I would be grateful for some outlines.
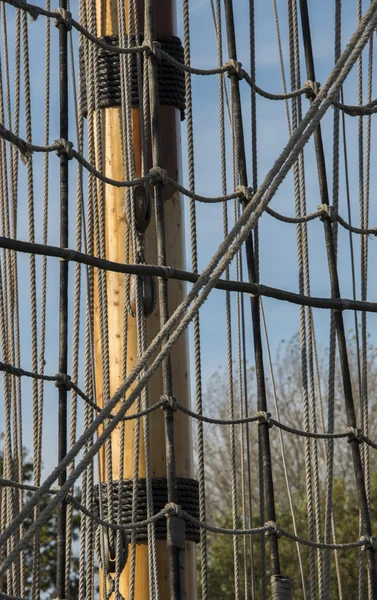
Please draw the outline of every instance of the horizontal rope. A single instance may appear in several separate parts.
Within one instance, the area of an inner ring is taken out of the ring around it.
[[[296,217],[289,217],[278,212],[267,206],[266,213],[274,218],[282,222],[294,224],[309,222],[318,218],[322,219],[328,217],[334,221],[336,220],[340,225],[350,232],[363,235],[377,235],[377,227],[373,228],[359,228],[350,224],[334,211],[329,216],[329,209],[334,208],[331,206],[323,205],[325,206],[313,213]]]
[[[33,152],[55,152],[59,153],[63,152],[67,154],[69,158],[75,158],[89,172],[105,183],[117,187],[136,187],[143,184],[161,182],[165,185],[169,184],[185,196],[204,203],[218,203],[239,198],[249,202],[252,198],[252,192],[250,188],[241,188],[228,195],[210,197],[197,194],[186,188],[170,177],[164,169],[156,167],[152,168],[147,176],[128,181],[115,180],[106,176],[94,167],[78,152],[74,148],[71,142],[60,139],[48,146],[41,146],[29,143],[4,127],[0,123],[0,137],[17,147],[26,162]],[[304,223],[327,216],[332,207],[324,206],[314,213],[297,217],[286,216],[267,206],[266,213],[280,221],[293,224]],[[346,229],[354,233],[377,235],[377,228],[358,228],[347,223],[340,215],[333,213],[330,218],[337,221]]]
[[[53,382],[57,385],[64,385],[67,390],[72,390],[96,411],[100,413],[103,408],[99,406],[82,391],[77,384],[72,381],[68,375],[62,374],[57,374],[53,376],[38,373],[24,370],[24,369],[0,361],[0,372],[2,372],[19,377],[27,377],[38,380]],[[164,406],[164,401],[162,400],[145,410],[123,417],[123,421],[133,420],[147,415]],[[108,418],[112,419],[116,415],[110,414]]]
[[[275,426],[287,432],[304,438],[321,439],[334,439],[349,438],[351,441],[355,436],[359,442],[364,442],[372,448],[377,449],[377,444],[358,430],[356,436],[352,428],[347,428],[345,432],[330,433],[308,432],[284,424],[276,420],[268,413],[261,413],[259,412],[252,416],[236,419],[219,419],[205,416],[194,412],[182,405],[176,400],[174,404],[176,409],[197,420],[211,424],[224,425],[237,425],[249,423],[265,422],[267,420],[269,426]],[[60,374],[53,376],[43,375],[29,371],[1,362],[0,363],[0,371],[16,376],[21,377],[25,376],[34,379],[43,380],[58,383],[62,380]],[[166,403],[166,399],[162,399],[145,410],[128,416],[123,417],[123,421],[141,418],[159,409],[165,407]],[[70,389],[75,390],[82,399],[93,407],[99,414],[103,409],[89,398],[68,377],[69,381]],[[23,489],[35,490],[32,486]],[[115,415],[109,415],[109,418],[114,418]],[[0,479],[0,486],[2,481],[6,481]]]
[[[360,116],[366,116],[371,115],[377,113],[377,98],[371,102],[365,105],[360,106],[356,105],[349,105],[333,101],[333,106],[341,110],[346,114],[353,117]]]
[[[134,521],[139,523],[136,532],[137,541],[148,539],[148,526],[141,527],[140,522],[148,519],[148,503],[147,480],[141,477],[135,481],[131,479],[123,479],[121,486],[121,496],[120,492],[120,483],[116,480],[111,481],[111,488],[107,482],[102,482],[94,488],[93,512],[105,520],[109,520],[109,493],[111,489],[111,514],[117,516],[118,524],[127,524]],[[196,519],[200,519],[199,500],[199,488],[198,483],[195,479],[176,477],[177,502],[183,510]],[[168,486],[167,479],[162,477],[152,477],[150,481],[152,501],[151,506],[156,513],[160,513],[166,506],[168,502]],[[199,527],[187,522],[185,540],[198,543],[200,539]],[[156,539],[166,539],[167,535],[166,518],[155,523],[155,531]],[[133,500],[135,492],[134,487],[137,487],[137,503],[135,507]]]
[[[4,237],[0,237],[0,248],[38,255],[58,258],[82,264],[107,271],[128,274],[134,274],[142,276],[148,275],[193,283],[198,281],[200,274],[165,266],[138,264],[125,264],[99,258],[70,249],[64,249],[59,247],[22,241]],[[239,281],[219,279],[214,287],[221,290],[247,293],[253,296],[262,296],[299,305],[322,309],[363,311],[377,313],[377,303],[358,300],[312,297],[260,284]]]
[[[236,224],[228,234],[208,265],[186,297],[151,343],[125,381],[117,390],[101,413],[97,416],[56,467],[45,480],[40,489],[26,504],[0,536],[0,544],[6,543],[22,521],[30,515],[43,493],[56,479],[84,446],[86,442],[98,429],[132,384],[136,382],[135,387],[124,404],[120,407],[116,417],[105,426],[103,431],[88,450],[85,456],[72,472],[57,494],[35,520],[23,537],[9,554],[0,567],[2,575],[14,561],[60,502],[103,445],[133,402],[170,352],[175,342],[187,327],[218,281],[221,275],[237,253],[266,207],[276,189],[295,161],[304,144],[315,130],[367,41],[377,22],[377,16],[373,13],[377,5],[377,0],[374,0],[329,77],[321,92],[308,111],[275,164],[256,193],[256,200],[260,201],[255,210],[253,205],[248,204]],[[143,374],[140,381],[136,381],[146,363],[157,351],[164,340],[167,340],[152,364]],[[319,106],[332,84],[333,86],[327,99]],[[343,302],[344,307],[350,304]]]
[[[109,44],[97,38],[75,20],[69,12],[65,10],[65,15],[68,15],[68,19],[69,29],[74,28],[94,44],[103,49],[113,53],[126,54],[130,54],[146,52],[151,52],[159,61],[164,60],[180,70],[191,74],[203,76],[214,75],[225,73],[231,74],[235,72],[240,79],[244,79],[253,90],[264,98],[274,100],[285,100],[303,95],[310,95],[314,85],[310,82],[306,82],[302,88],[287,93],[279,94],[274,94],[266,91],[261,88],[252,80],[250,76],[242,67],[241,63],[229,60],[223,66],[207,69],[200,69],[183,64],[161,49],[157,41],[146,42],[142,45],[129,48],[124,48]],[[39,15],[55,19],[57,23],[67,25],[67,17],[62,16],[61,12],[58,8],[53,11],[49,11],[36,5],[26,3],[22,0],[2,0],[6,3],[29,13],[35,21]]]
[[[279,94],[270,93],[259,87],[242,66],[242,64],[235,61],[229,60],[222,66],[209,69],[201,69],[182,64],[160,48],[158,42],[148,42],[138,46],[125,48],[107,43],[103,40],[92,35],[89,31],[73,18],[69,11],[62,12],[60,8],[50,11],[36,5],[27,3],[22,0],[2,0],[3,2],[29,13],[34,21],[40,16],[52,18],[59,24],[63,24],[69,28],[75,29],[94,44],[106,51],[119,54],[132,54],[148,52],[153,54],[159,60],[164,60],[178,69],[191,74],[202,76],[224,74],[237,74],[238,78],[245,80],[254,92],[267,99],[274,100],[287,100],[303,95],[311,98],[320,89],[318,83],[309,81],[305,82],[302,88],[285,93]],[[341,110],[346,114],[353,117],[371,115],[377,113],[377,99],[363,106],[342,104],[334,100],[332,103],[334,107]]]
[[[352,441],[356,438],[359,443],[364,442],[372,448],[377,450],[377,443],[374,442],[359,430],[354,431],[354,428],[346,428],[345,432],[330,433],[308,432],[284,424],[271,417],[269,413],[263,413],[259,412],[252,416],[236,419],[218,419],[205,416],[194,412],[177,402],[174,404],[178,410],[197,420],[211,424],[226,425],[237,425],[249,423],[260,423],[267,422],[270,427],[274,426],[289,433],[305,438],[318,439],[335,439],[348,438],[348,441]]]
[[[34,152],[41,153],[48,153],[55,152],[59,155],[63,153],[67,155],[69,159],[75,158],[85,169],[98,179],[105,183],[114,187],[123,188],[129,188],[138,186],[142,184],[154,184],[159,181],[164,184],[169,184],[186,196],[203,203],[218,203],[238,198],[245,198],[245,190],[238,190],[228,195],[213,197],[202,196],[187,189],[180,184],[168,175],[165,170],[157,167],[152,168],[148,175],[130,181],[113,179],[106,176],[89,163],[82,155],[73,148],[72,142],[62,139],[55,140],[53,144],[46,146],[35,145],[26,141],[7,129],[0,122],[0,137],[12,144],[19,149],[23,162],[26,163]],[[245,200],[249,201],[249,194]]]
[[[159,60],[164,60],[178,69],[188,73],[201,76],[222,74],[226,73],[230,75],[235,73],[240,80],[244,79],[255,93],[267,99],[274,100],[288,100],[305,94],[308,98],[315,96],[320,88],[318,83],[309,81],[305,82],[302,88],[285,93],[279,94],[270,93],[259,87],[242,66],[242,64],[232,60],[227,61],[224,65],[209,69],[201,69],[182,64],[160,48],[158,41],[147,42],[141,45],[128,48],[112,45],[94,36],[76,20],[72,16],[71,12],[58,9],[50,11],[36,5],[26,3],[22,0],[2,0],[3,2],[29,13],[34,21],[40,16],[56,19],[56,24],[63,24],[69,29],[75,29],[94,44],[106,51],[121,54],[132,54],[148,52],[153,54]],[[351,117],[371,115],[377,113],[377,99],[370,103],[362,106],[343,104],[333,100],[332,105]]]
[[[173,503],[168,503],[164,508],[154,515],[144,520],[131,523],[118,524],[102,519],[96,514],[88,509],[72,495],[66,495],[64,500],[71,503],[86,516],[94,521],[98,524],[114,531],[121,531],[130,532],[147,526],[167,516],[178,516],[191,523],[197,527],[217,534],[234,535],[256,535],[264,532],[270,535],[274,535],[287,538],[307,546],[322,549],[334,549],[345,550],[369,545],[369,540],[361,539],[354,542],[331,544],[311,541],[301,537],[293,535],[285,530],[280,528],[278,524],[271,521],[266,523],[260,527],[248,529],[235,529],[223,528],[204,523],[189,514],[178,505]],[[39,489],[33,486],[27,486],[35,491]],[[57,493],[52,490],[51,493]]]

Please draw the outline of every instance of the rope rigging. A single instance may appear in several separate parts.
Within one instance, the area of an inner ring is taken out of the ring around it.
[[[36,5],[20,0],[1,0],[0,83],[0,337],[3,392],[0,407],[0,597],[12,600],[39,600],[47,596],[65,600],[228,599],[346,599],[351,580],[359,600],[377,600],[374,492],[377,442],[374,435],[374,338],[368,327],[377,308],[369,272],[374,259],[373,122],[377,101],[373,99],[374,34],[377,24],[377,0],[371,0],[364,13],[358,0],[353,35],[343,44],[347,6],[334,0],[334,49],[326,64],[324,83],[316,80],[315,6],[306,0],[263,6],[263,19],[271,19],[273,70],[261,60],[260,12],[253,1],[214,0],[198,5],[182,0],[176,30],[174,10],[160,14],[156,0],[111,0],[108,15],[99,0]],[[282,358],[278,337],[285,337],[292,323],[298,332]],[[353,507],[347,524],[339,512],[342,502]],[[282,93],[265,91],[277,88],[275,66],[280,68]],[[346,102],[356,81],[357,105]],[[248,58],[240,35],[247,29]],[[350,310],[355,338],[347,334]],[[218,66],[203,69],[203,56]],[[184,237],[184,214],[189,218],[189,233]],[[225,370],[210,375],[220,361]],[[186,268],[184,245],[191,255]]]

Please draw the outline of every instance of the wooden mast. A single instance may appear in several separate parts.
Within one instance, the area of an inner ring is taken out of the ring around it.
[[[124,275],[116,273],[107,273],[107,293],[110,369],[110,395],[114,393],[122,382],[124,291]],[[124,190],[107,185],[104,190],[106,229],[106,258],[123,263],[127,226],[124,211]],[[103,170],[108,177],[120,180],[125,178],[123,163],[121,131],[121,107],[102,108],[102,128]],[[164,190],[168,265],[184,269],[184,239],[182,198],[172,187],[166,186]],[[161,139],[164,164],[160,165],[175,179],[179,180],[181,176],[180,137],[180,113],[174,106],[161,106]],[[191,478],[193,474],[190,419],[178,413],[175,419],[175,445],[177,477]],[[171,355],[174,394],[182,404],[188,406],[190,394],[187,336],[182,336]],[[151,470],[152,477],[166,477],[165,433],[163,411],[155,411],[150,418]],[[97,0],[97,37],[118,35],[117,0]],[[148,600],[148,552],[147,541],[137,545],[136,556],[135,599]],[[175,0],[159,0],[156,18],[156,30],[158,35],[174,35],[176,26]],[[157,550],[160,599],[169,599],[169,565],[166,540],[157,540]],[[95,347],[97,402],[103,405],[101,368],[100,317],[98,297],[96,294],[95,305]],[[127,420],[125,430],[125,457],[122,476],[126,479],[132,479],[134,470],[134,444],[135,422]],[[186,586],[187,600],[196,600],[196,584],[195,546],[193,542],[186,542]],[[132,113],[134,158],[136,170],[135,176],[140,178],[141,152],[139,109],[133,106]],[[131,371],[137,359],[137,335],[135,318],[128,316],[127,371]],[[156,264],[156,235],[153,215],[145,236],[145,258],[148,263]],[[120,440],[121,430],[119,426],[112,434],[111,440],[113,480],[119,480]],[[169,285],[169,308],[171,313],[182,300],[185,294],[185,284],[173,280]],[[158,371],[149,385],[149,404],[157,402],[163,392],[161,371]],[[147,319],[148,344],[159,331],[160,317],[158,307]],[[130,559],[121,574],[120,591],[124,597],[128,597],[130,574]],[[145,478],[145,462],[143,432],[141,427],[140,444],[139,478]],[[107,481],[104,451],[100,455],[102,480]],[[143,23],[143,0],[137,0],[141,23]],[[127,28],[130,28],[126,7]],[[102,596],[103,585],[99,588]]]

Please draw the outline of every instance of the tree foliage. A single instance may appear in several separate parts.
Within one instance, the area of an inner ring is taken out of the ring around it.
[[[55,588],[57,559],[57,515],[56,510],[42,526],[38,538],[38,555],[40,563],[39,578],[35,570],[35,551],[33,542],[24,550],[25,587],[25,594],[31,597],[33,586],[33,580],[39,579],[39,584],[42,597],[51,597],[52,593]],[[78,558],[73,554],[71,561],[70,600],[75,600],[78,596]],[[23,483],[32,483],[33,467],[28,451],[24,448],[23,459]],[[74,510],[72,524],[72,543],[78,541],[80,522],[80,516]],[[24,501],[31,497],[32,492],[20,492],[16,490],[11,490],[14,506],[18,505],[19,494],[23,493]],[[47,505],[49,497],[45,496],[37,509],[40,513]],[[0,477],[3,477],[3,454],[0,449]],[[24,529],[27,530],[32,524],[34,517],[25,520]],[[13,575],[20,577],[20,564],[18,560]],[[1,581],[0,590],[6,591],[6,583]],[[76,496],[80,494],[78,490]]]
[[[207,521],[220,527],[233,528],[231,487],[232,469],[228,426],[204,425],[205,453]],[[333,516],[338,543],[359,540],[359,522],[358,499],[355,483],[350,446],[345,438],[334,441]],[[303,414],[300,343],[297,335],[287,343],[281,343],[273,369],[281,422],[303,430]],[[305,442],[303,438],[287,433],[283,433],[287,473],[299,536],[308,539],[308,509],[305,470]],[[209,568],[208,584],[210,598],[235,599],[234,555],[234,536],[208,534]],[[260,513],[257,424],[249,424],[250,444],[249,461],[241,461],[241,426],[235,426],[237,495],[237,526],[243,527],[243,482],[250,478],[252,518],[247,527],[261,526]],[[235,373],[232,389],[227,375],[221,368],[210,379],[205,397],[204,412],[214,417],[229,418],[228,402],[232,391],[236,416],[240,415],[239,376]],[[245,597],[245,576],[248,582],[249,598],[254,585],[256,599],[261,595],[261,537],[238,537],[238,557],[241,597]],[[282,459],[278,428],[272,427],[270,435],[277,520],[281,528],[293,533],[293,523]],[[339,597],[338,585],[342,587],[343,599],[351,600],[357,588],[360,550],[352,549],[337,552],[340,577],[338,582],[336,570],[335,553],[331,553],[331,597]],[[318,432],[327,427],[328,387],[328,352],[323,350],[319,353],[318,372],[314,371],[316,408],[314,412]],[[303,598],[301,579],[296,543],[281,537],[279,544],[281,572],[291,578],[294,599]],[[324,542],[326,475],[325,444],[321,441],[311,443],[311,453],[316,443],[318,452],[319,501],[318,509],[320,538]],[[377,424],[377,406],[375,400],[375,391],[377,382],[376,349],[370,345],[368,349],[369,362],[368,367],[369,428],[372,438]],[[344,431],[346,424],[343,390],[340,373],[337,369],[335,380],[335,431]],[[350,338],[349,355],[357,414],[361,414],[358,381],[358,364],[354,341]],[[253,414],[258,410],[254,368],[247,368],[247,393],[249,414]],[[377,498],[377,477],[375,452],[367,450],[371,464],[370,497]],[[309,548],[300,545],[306,589],[309,594]],[[267,381],[269,410],[275,418],[272,381],[269,375]],[[315,551],[315,556],[318,587],[318,565],[325,557],[324,551]],[[267,583],[270,575],[269,554],[269,541],[266,537]],[[371,501],[372,528],[377,522],[375,503]],[[200,557],[198,557],[198,571],[200,580]],[[251,553],[253,553],[253,570],[251,566]],[[310,474],[314,477],[313,465]]]

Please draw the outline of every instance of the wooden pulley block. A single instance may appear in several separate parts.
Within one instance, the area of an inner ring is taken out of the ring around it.
[[[134,188],[134,195],[130,194],[130,199],[134,201],[135,223],[138,233],[144,233],[148,227],[151,220],[152,207],[151,204],[151,197],[149,192],[144,185],[139,185]],[[127,210],[126,213],[127,216]]]
[[[153,277],[148,275],[143,276],[131,275],[130,280],[129,297],[130,309],[133,316],[136,316],[136,297],[137,285],[139,285],[141,293],[143,305],[144,313],[145,316],[149,316],[154,311],[156,303],[156,284]]]

